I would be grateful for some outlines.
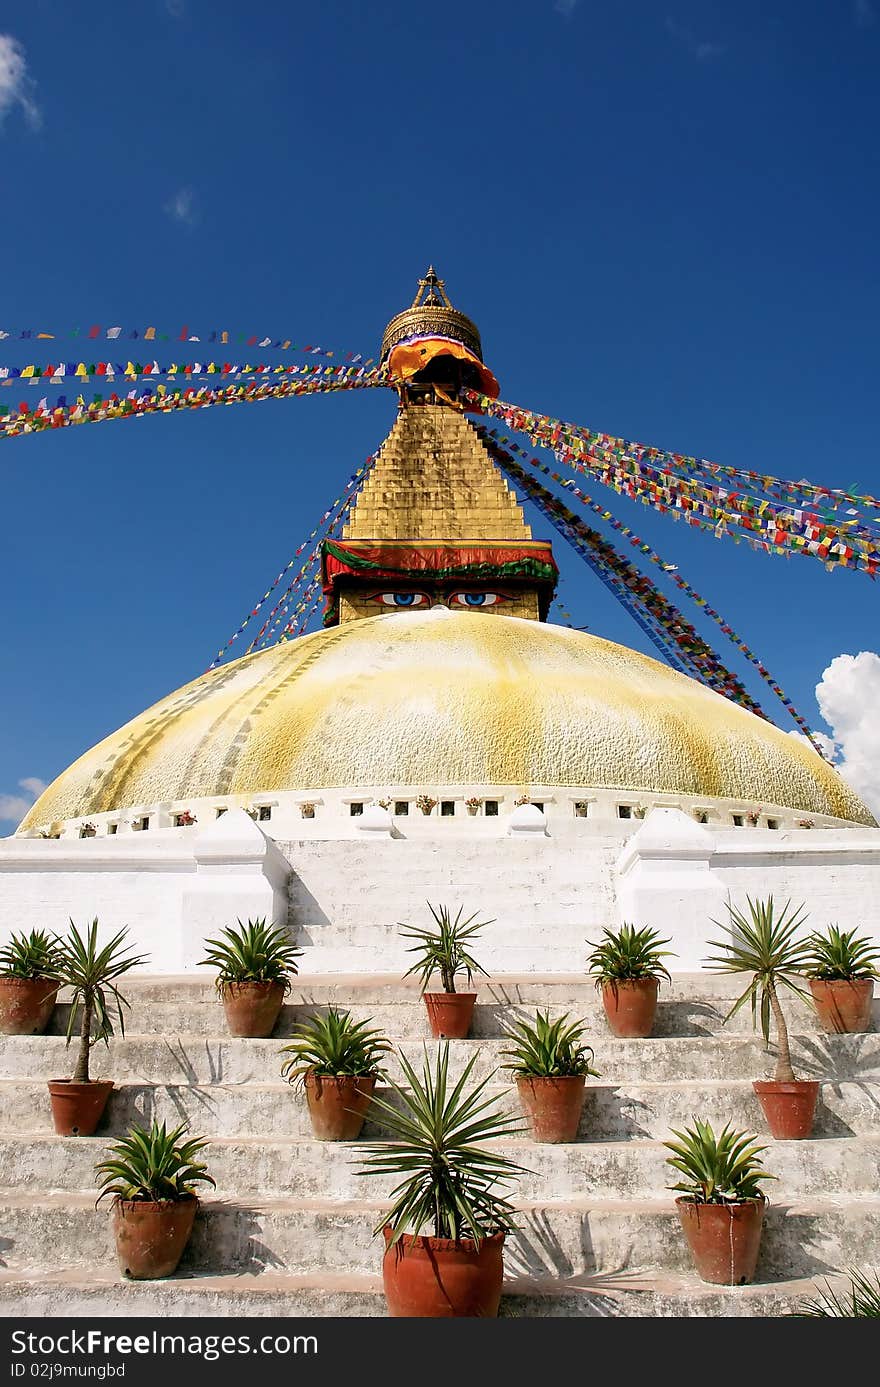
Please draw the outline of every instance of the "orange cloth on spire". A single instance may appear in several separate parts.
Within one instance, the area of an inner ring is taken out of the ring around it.
[[[475,355],[462,344],[442,337],[426,337],[399,344],[390,353],[388,363],[390,372],[406,381],[425,368],[436,357],[447,355],[471,364],[480,376],[482,393],[494,399],[500,395],[500,386],[493,374]]]

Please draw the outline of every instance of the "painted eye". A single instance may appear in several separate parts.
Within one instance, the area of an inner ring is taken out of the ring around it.
[[[386,606],[394,608],[413,608],[426,605],[428,600],[425,594],[410,592],[390,592],[377,594],[375,600]]]
[[[450,604],[474,609],[489,607],[506,600],[501,594],[490,592],[459,592],[452,594]]]

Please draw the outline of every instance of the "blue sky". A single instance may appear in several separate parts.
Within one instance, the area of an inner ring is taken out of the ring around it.
[[[743,467],[877,493],[876,374],[878,172],[876,96],[880,51],[880,0],[740,0],[736,3],[563,0],[295,5],[259,11],[218,0],[156,0],[88,8],[37,0],[0,18],[0,155],[4,163],[0,325],[59,331],[91,323],[257,332],[373,355],[386,319],[410,301],[418,275],[433,260],[457,305],[475,317],[504,398],[604,430]],[[97,739],[204,669],[359,462],[379,443],[394,418],[393,398],[376,391],[119,422],[3,442],[0,568],[7,600],[0,686],[0,810],[55,774]],[[614,499],[618,514],[659,548],[747,639],[809,719],[822,728],[813,689],[833,657],[877,649],[876,587],[864,576],[752,553]],[[602,587],[559,547],[563,602],[589,630],[643,649],[645,638]],[[1,343],[0,363],[23,364],[23,344]],[[763,698],[735,651],[718,650]]]

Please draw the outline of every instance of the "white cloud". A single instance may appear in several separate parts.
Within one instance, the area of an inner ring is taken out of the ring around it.
[[[24,49],[17,39],[7,34],[0,34],[0,126],[7,114],[16,106],[20,107],[25,119],[32,129],[39,129],[42,121],[41,113],[32,95],[35,85],[28,72]]]
[[[823,739],[840,773],[864,800],[876,816],[880,817],[880,654],[864,650],[855,656],[844,654],[835,657],[825,670],[815,691],[821,715],[832,731],[832,737]]]
[[[554,10],[566,18],[570,18],[577,6],[580,0],[554,0]]]
[[[12,821],[17,825],[28,811],[35,800],[47,787],[45,782],[36,777],[26,777],[18,781],[18,787],[27,793],[23,795],[17,794],[0,793],[0,821]]]
[[[726,46],[715,41],[703,39],[698,39],[690,29],[677,23],[672,17],[667,16],[665,23],[666,30],[677,42],[683,46],[696,61],[703,62],[719,57],[725,52]]]
[[[192,189],[188,187],[182,187],[164,205],[165,212],[173,219],[186,225],[193,226],[198,219],[198,214],[195,195]]]
[[[165,9],[169,16],[175,19],[180,19],[186,16],[187,11],[186,4],[186,0],[165,0]]]
[[[872,0],[854,0],[853,9],[854,20],[858,28],[867,28],[871,27],[875,24],[877,16]]]

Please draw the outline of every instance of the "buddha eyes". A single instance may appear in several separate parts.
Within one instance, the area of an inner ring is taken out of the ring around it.
[[[388,607],[405,608],[412,608],[426,606],[430,603],[427,594],[411,592],[389,592],[377,594],[374,600]]]
[[[457,591],[445,598],[437,597],[433,598],[426,593],[406,591],[376,593],[371,600],[386,607],[400,609],[428,608],[434,602],[447,605],[452,608],[477,609],[484,609],[509,600],[505,595],[493,592]]]
[[[456,592],[449,597],[449,605],[470,608],[483,608],[495,605],[506,600],[501,594],[490,592]]]

